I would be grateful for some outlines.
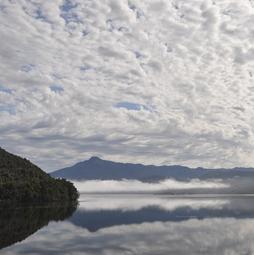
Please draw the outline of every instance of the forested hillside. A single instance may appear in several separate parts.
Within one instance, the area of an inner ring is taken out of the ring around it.
[[[25,203],[36,202],[65,201],[76,200],[78,197],[78,193],[76,189],[71,182],[67,181],[63,179],[55,179],[50,176],[28,160],[14,155],[9,153],[0,147],[0,201],[13,201]]]

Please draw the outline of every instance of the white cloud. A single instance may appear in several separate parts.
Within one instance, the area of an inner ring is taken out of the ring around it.
[[[238,165],[249,166],[253,164],[254,137],[253,132],[253,74],[254,61],[253,44],[254,32],[253,28],[254,12],[252,1],[223,0],[219,1],[204,0],[116,1],[118,0],[88,1],[84,0],[58,1],[27,0],[15,1],[2,0],[0,6],[0,74],[0,145],[9,150],[27,157],[47,170],[60,168],[95,154],[114,160],[160,164],[162,163],[212,167],[230,167]],[[115,106],[122,102],[128,102],[143,106],[138,111]],[[53,86],[61,87],[61,94],[51,90]],[[6,89],[12,92],[6,94]]]
[[[186,182],[177,181],[173,179],[166,179],[168,180],[163,180],[159,182],[153,183],[149,183],[143,182],[136,180],[124,180],[120,181],[110,180],[96,180],[77,182],[79,181],[72,181],[80,193],[126,193],[124,192],[131,193],[154,193],[170,191],[183,191],[192,190],[219,189],[228,188],[231,186],[219,180],[211,180],[207,181],[193,180]]]

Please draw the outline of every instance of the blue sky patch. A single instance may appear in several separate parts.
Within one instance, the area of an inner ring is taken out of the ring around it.
[[[90,70],[93,69],[92,67],[88,66],[82,66],[80,67],[80,71],[81,71],[85,72]]]
[[[0,86],[0,92],[7,93],[7,94],[11,94],[12,92],[12,90],[8,88],[1,85]]]
[[[77,23],[81,22],[81,21],[77,15],[77,14],[73,12],[73,8],[74,9],[79,5],[76,3],[71,3],[73,2],[69,0],[65,0],[63,4],[60,9],[61,9],[62,13],[61,12],[61,16],[65,21],[67,23],[71,22],[75,22]]]
[[[65,12],[67,12],[71,10],[72,9],[77,7],[77,4],[71,3],[73,2],[69,0],[65,0],[62,6],[61,5],[61,10]]]
[[[64,88],[59,85],[51,85],[50,88],[51,91],[56,93],[60,93],[64,91]]]
[[[140,111],[143,108],[147,110],[148,108],[145,106],[141,104],[129,102],[120,102],[116,104],[115,107],[120,108],[124,108],[128,110]]]
[[[36,11],[36,15],[35,18],[38,19],[46,20],[46,18],[43,14],[40,8],[39,7]]]
[[[35,65],[31,64],[26,64],[28,65],[24,65],[21,67],[21,71],[25,72],[29,73],[28,72],[32,71],[35,67]]]
[[[8,104],[3,104],[1,105],[0,106],[0,112],[6,112],[10,114],[11,115],[15,115],[16,113],[16,107],[14,105]]]

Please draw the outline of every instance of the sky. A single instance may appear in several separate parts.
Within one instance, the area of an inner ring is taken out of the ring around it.
[[[59,169],[95,155],[109,160],[150,164],[179,164],[194,167],[200,166],[213,168],[220,167],[254,166],[254,26],[254,0],[248,0],[71,0],[0,0],[0,146],[14,153],[29,159],[47,171]]]

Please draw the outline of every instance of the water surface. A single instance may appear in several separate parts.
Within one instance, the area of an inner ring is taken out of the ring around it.
[[[81,195],[78,209],[74,212],[69,208],[55,209],[35,208],[14,210],[11,217],[7,217],[8,212],[0,214],[0,238],[1,255],[30,254],[103,254],[107,255],[122,254],[175,254],[217,254],[254,254],[254,197],[250,196],[226,197],[179,197],[151,195],[90,195]]]

